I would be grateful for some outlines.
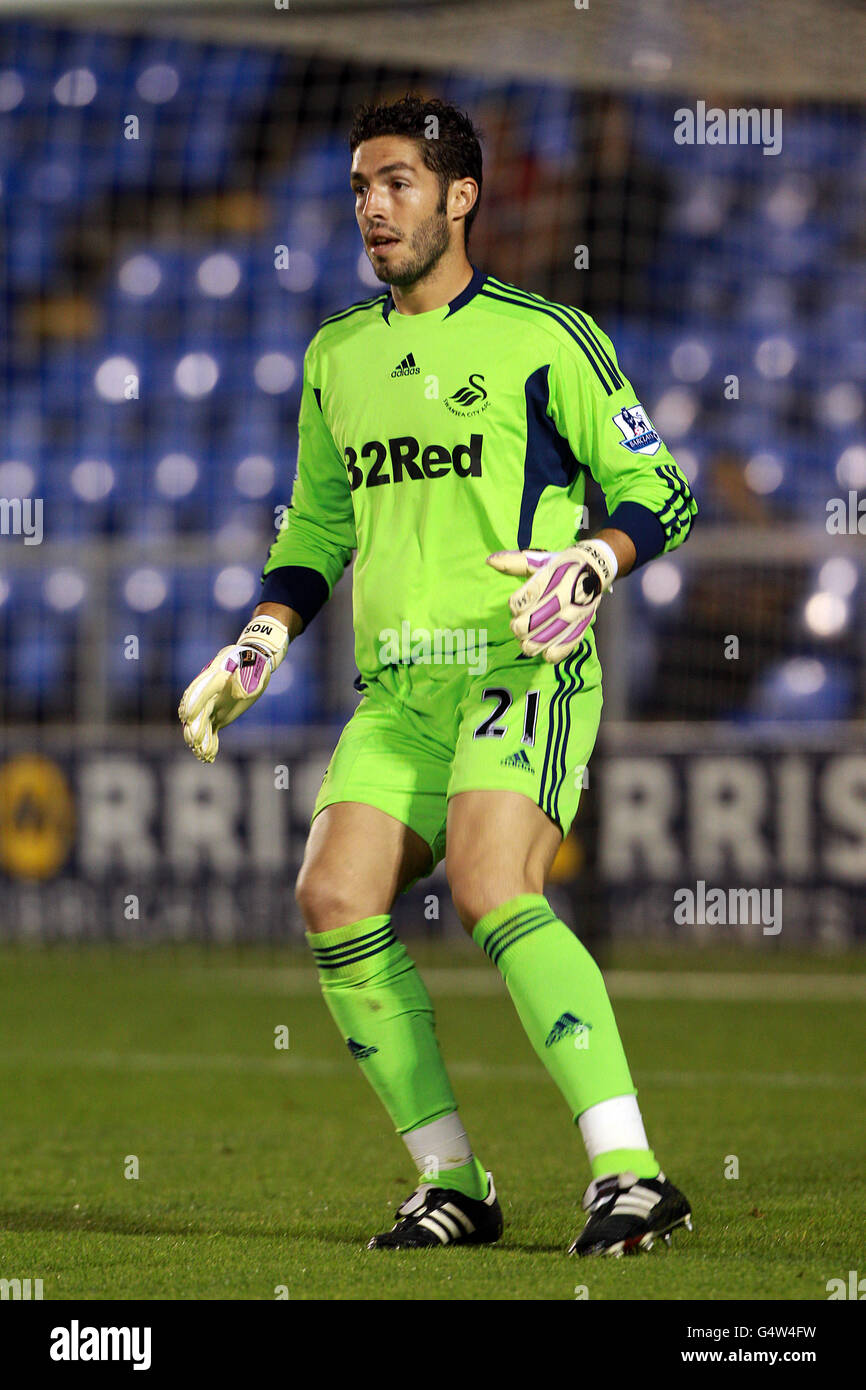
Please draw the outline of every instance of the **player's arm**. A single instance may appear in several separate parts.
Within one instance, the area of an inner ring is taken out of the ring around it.
[[[283,512],[280,529],[263,568],[261,600],[234,645],[222,649],[189,686],[181,700],[178,711],[187,744],[201,761],[212,762],[218,752],[220,730],[238,717],[263,694],[272,675],[286,655],[289,646],[323,606],[351,558],[356,541],[351,497],[346,469],[323,416],[320,389],[316,386],[317,362],[312,346],[305,362],[299,425],[298,467],[290,505]]]
[[[262,602],[255,607],[253,617],[267,616],[277,619],[286,629],[290,642],[303,631],[305,624],[299,613],[289,606],[283,604],[271,602]]]
[[[617,565],[617,574],[621,577],[629,573],[634,568],[637,553],[635,544],[631,537],[625,532],[612,527],[604,527],[597,532],[594,539],[603,542],[608,545],[613,552]]]
[[[580,342],[560,348],[550,368],[548,414],[562,437],[568,440],[575,458],[586,462],[605,494],[610,523],[595,536],[555,555],[540,551],[502,552],[489,557],[489,563],[501,571],[528,579],[511,597],[512,629],[526,655],[543,655],[549,661],[558,662],[576,648],[613,579],[680,545],[689,534],[697,506],[684,475],[639,406],[634,390],[620,371],[611,342],[586,315],[581,316]]]

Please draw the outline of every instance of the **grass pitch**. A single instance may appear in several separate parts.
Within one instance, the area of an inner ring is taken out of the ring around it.
[[[735,951],[612,955],[605,968],[648,1131],[664,1169],[693,1203],[695,1231],[636,1259],[576,1261],[564,1252],[584,1221],[578,1203],[589,1176],[581,1142],[563,1102],[527,1043],[499,976],[468,943],[466,948],[412,947],[436,1002],[438,1031],[465,1123],[479,1156],[494,1173],[507,1223],[496,1248],[410,1252],[366,1251],[368,1236],[391,1225],[393,1210],[415,1184],[402,1144],[336,1033],[306,954],[263,950],[4,949],[0,954],[0,1278],[42,1278],[45,1299],[355,1299],[572,1299],[581,1285],[590,1299],[825,1300],[827,1281],[862,1266],[866,1195],[861,1146],[866,1125],[866,959],[807,960],[788,956],[758,960]],[[275,1048],[279,1028],[288,1028],[288,1050]]]

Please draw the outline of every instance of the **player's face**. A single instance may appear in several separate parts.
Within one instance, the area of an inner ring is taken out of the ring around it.
[[[410,286],[427,274],[449,248],[452,234],[437,176],[425,167],[413,141],[402,137],[382,136],[363,142],[354,153],[350,178],[355,198],[355,215],[375,274],[383,282],[401,287]]]

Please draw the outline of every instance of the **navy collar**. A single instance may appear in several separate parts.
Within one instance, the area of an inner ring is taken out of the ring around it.
[[[442,316],[443,320],[455,313],[473,299],[480,291],[487,277],[485,273],[473,266],[471,279],[464,289],[448,304],[447,312]],[[390,289],[382,305],[382,314],[387,324],[390,313],[396,308]],[[410,318],[416,316],[404,316]]]

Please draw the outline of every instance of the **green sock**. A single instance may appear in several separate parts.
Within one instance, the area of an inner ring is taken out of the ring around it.
[[[412,960],[393,932],[388,915],[379,915],[323,933],[306,933],[317,965],[324,1000],[353,1056],[386,1109],[401,1137],[457,1112],[457,1106],[436,1038],[432,1002]],[[467,1145],[467,1161],[439,1172],[438,1185],[453,1187],[475,1198],[487,1195],[486,1173]],[[432,1152],[418,1168],[431,1168],[438,1155]]]
[[[480,919],[473,930],[473,938],[499,968],[530,1042],[568,1103],[575,1122],[590,1108],[613,1098],[636,1094],[600,968],[576,936],[555,916],[543,894],[525,894],[512,899]],[[630,1170],[645,1178],[656,1176],[660,1169],[651,1148],[612,1147],[591,1157],[593,1177]]]

